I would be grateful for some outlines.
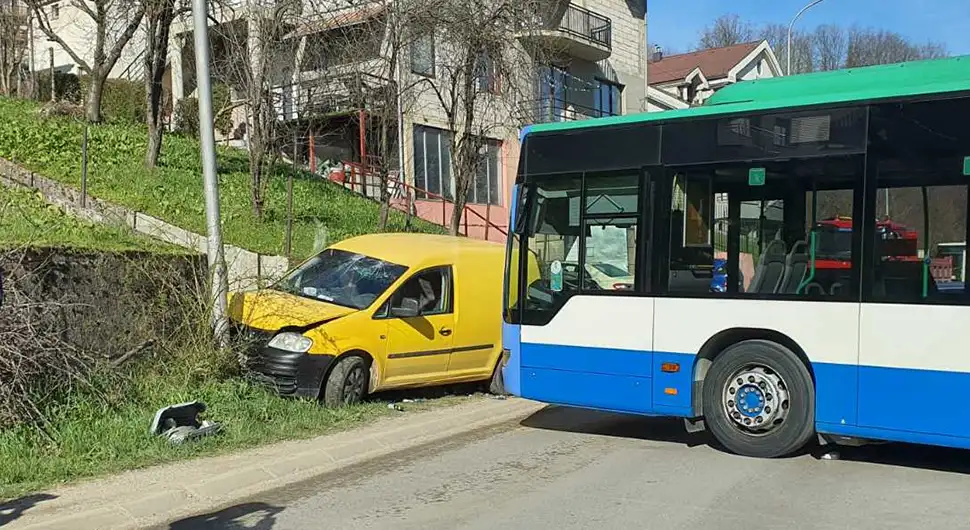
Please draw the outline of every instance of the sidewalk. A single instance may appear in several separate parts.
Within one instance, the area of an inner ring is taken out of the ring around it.
[[[127,473],[26,497],[38,502],[11,503],[10,509],[0,513],[0,525],[4,530],[35,529],[108,530],[136,529],[195,514],[267,491],[292,484],[360,462],[474,430],[521,419],[543,407],[539,403],[510,397],[506,400],[486,399],[443,409],[412,413],[379,421],[363,428],[301,441],[286,442],[229,455],[192,460]]]

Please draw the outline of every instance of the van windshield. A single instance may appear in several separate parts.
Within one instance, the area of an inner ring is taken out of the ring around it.
[[[367,308],[400,277],[407,271],[406,267],[363,255],[335,249],[327,249],[306,262],[274,285],[274,289],[300,296],[357,309]]]

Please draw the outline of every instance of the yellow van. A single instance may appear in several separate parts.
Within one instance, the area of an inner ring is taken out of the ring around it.
[[[489,380],[491,392],[504,392],[500,370],[503,276],[505,265],[505,248],[498,244],[464,238],[416,234],[375,234],[345,240],[328,248],[297,267],[269,289],[234,294],[229,308],[234,330],[245,339],[250,368],[284,395],[317,398],[330,406],[359,402],[370,391]]]

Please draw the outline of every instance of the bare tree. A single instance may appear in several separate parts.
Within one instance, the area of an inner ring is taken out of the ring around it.
[[[294,84],[308,94],[317,88],[325,92],[322,99],[328,102],[324,108],[311,109],[310,121],[316,113],[357,111],[364,122],[364,149],[358,154],[364,171],[364,192],[370,195],[375,186],[381,206],[378,225],[379,230],[386,229],[390,208],[390,175],[399,165],[399,146],[397,140],[398,114],[404,100],[403,93],[409,86],[397,82],[402,53],[412,35],[409,29],[418,3],[401,0],[375,0],[361,4],[328,10],[326,5],[314,6],[321,13],[306,26],[312,33],[304,36],[298,48]],[[352,25],[345,22],[360,18],[366,21]],[[312,103],[307,95],[306,104]]]
[[[109,75],[141,24],[145,13],[145,3],[122,0],[70,0],[69,6],[90,19],[94,29],[94,34],[91,40],[84,43],[92,45],[90,59],[83,58],[81,52],[72,48],[58,32],[58,28],[51,23],[48,0],[24,0],[31,10],[38,27],[48,39],[58,44],[90,79],[90,84],[85,102],[87,119],[91,122],[102,122],[102,101],[105,85]]]
[[[796,30],[792,34],[792,55],[791,74],[809,72],[814,70],[814,63],[813,42],[812,35],[804,31]],[[766,25],[760,29],[759,34],[762,39],[767,40],[778,58],[784,62],[787,55],[787,46],[788,26],[776,23]]]
[[[17,82],[23,69],[23,65],[29,49],[28,37],[28,28],[31,21],[26,7],[13,0],[0,0],[0,95],[9,96],[16,92]]]
[[[434,111],[440,111],[449,130],[448,145],[453,183],[453,207],[449,233],[458,234],[470,188],[483,166],[486,143],[489,137],[504,137],[535,114],[536,65],[542,63],[538,49],[527,52],[507,37],[511,34],[542,28],[528,26],[541,23],[536,16],[536,5],[529,0],[501,0],[490,2],[480,2],[473,0],[439,0],[431,2],[424,25],[415,24],[411,31],[422,32],[433,46],[433,70],[418,84],[412,97],[419,101],[430,100]]]
[[[702,31],[698,42],[697,48],[702,50],[725,47],[752,41],[756,38],[756,33],[754,28],[735,14],[727,14],[719,17],[709,26]]]
[[[296,40],[285,38],[295,27],[295,18],[302,3],[294,1],[268,2],[243,2],[222,1],[216,8],[222,16],[210,29],[210,44],[214,50],[212,58],[213,77],[229,86],[234,93],[234,99],[239,100],[247,115],[245,130],[249,158],[251,207],[256,218],[263,218],[267,188],[272,169],[279,161],[278,143],[281,139],[277,108],[279,101],[273,90],[285,83],[292,68]]]
[[[827,71],[840,69],[846,64],[849,45],[849,39],[844,29],[837,25],[831,24],[825,24],[817,27],[810,37],[813,50],[813,66],[816,71]]]
[[[943,45],[935,43],[928,43],[921,45],[913,44],[900,34],[894,32],[854,26],[849,31],[845,67],[853,67],[884,64],[943,57],[947,55],[946,49]]]
[[[166,70],[168,49],[172,24],[179,14],[176,10],[176,0],[143,0],[145,7],[146,33],[146,46],[144,56],[144,68],[147,112],[148,140],[145,163],[148,168],[156,167],[161,152],[164,127],[163,118],[164,95],[163,90],[163,78]]]

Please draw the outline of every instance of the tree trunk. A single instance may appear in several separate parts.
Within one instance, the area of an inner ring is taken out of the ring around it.
[[[251,204],[254,216],[258,219],[262,219],[264,204],[265,200],[262,192],[263,188],[263,157],[262,153],[255,153],[251,150],[250,163],[251,185]]]
[[[100,123],[102,120],[102,102],[104,89],[106,80],[104,75],[101,74],[100,70],[94,70],[90,76],[91,84],[88,93],[86,104],[86,114],[87,120],[91,123]]]
[[[162,147],[162,143],[164,130],[164,126],[159,117],[156,120],[149,116],[148,144],[145,163],[148,168],[153,168],[157,167]]]
[[[148,14],[148,37],[144,60],[148,134],[148,144],[145,163],[148,168],[153,168],[157,166],[160,156],[164,131],[163,114],[164,95],[163,80],[167,58],[170,29],[174,18],[174,0],[164,0],[164,4],[156,5]]]
[[[389,212],[390,208],[388,202],[388,198],[384,197],[387,195],[386,190],[382,190],[381,195],[382,196],[380,205],[379,216],[379,223],[378,230],[381,232],[386,231],[388,223],[389,216]]]
[[[465,205],[465,201],[456,196],[453,206],[454,206],[449,227],[449,235],[455,236],[460,235],[460,231],[462,218],[462,214]]]

